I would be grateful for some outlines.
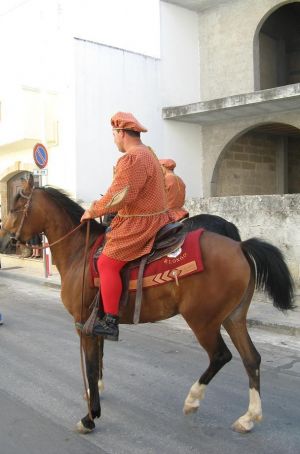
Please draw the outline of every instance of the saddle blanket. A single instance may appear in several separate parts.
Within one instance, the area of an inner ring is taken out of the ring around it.
[[[199,241],[204,229],[201,229],[188,233],[183,244],[179,250],[178,255],[174,253],[165,256],[146,265],[144,272],[143,283],[143,288],[155,286],[167,283],[173,281],[178,285],[178,279],[200,272],[204,269]],[[90,256],[90,270],[92,281],[92,286],[96,287],[99,286],[99,277],[94,257],[95,254],[103,242],[104,236],[102,236],[94,243]],[[130,274],[129,291],[135,291],[137,286],[138,268],[137,267],[130,270]]]

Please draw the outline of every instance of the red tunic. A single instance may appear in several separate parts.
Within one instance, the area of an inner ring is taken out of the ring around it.
[[[117,162],[114,179],[106,194],[99,200],[94,202],[90,209],[93,218],[112,212],[118,212],[111,225],[112,229],[107,235],[107,241],[103,251],[108,256],[117,260],[130,261],[148,253],[151,251],[155,236],[159,229],[173,220],[167,209],[166,195],[164,184],[164,178],[161,167],[157,158],[144,144],[130,148]]]

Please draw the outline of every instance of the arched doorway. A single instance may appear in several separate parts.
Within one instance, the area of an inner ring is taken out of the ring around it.
[[[258,37],[259,53],[259,85],[256,89],[266,89],[300,82],[300,2],[289,3],[280,7],[265,20],[260,29]]]
[[[8,211],[12,205],[13,200],[15,196],[19,193],[22,188],[22,179],[28,179],[31,173],[27,171],[23,171],[16,174],[10,178],[7,182],[7,205]],[[39,177],[34,176],[34,183],[37,188],[39,185]]]
[[[212,189],[212,196],[256,195],[273,194],[300,193],[300,129],[281,123],[269,123],[267,124],[259,125],[239,135],[224,149],[219,158],[214,171]]]

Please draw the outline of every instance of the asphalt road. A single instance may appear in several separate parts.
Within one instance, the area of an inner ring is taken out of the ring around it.
[[[1,271],[0,290],[0,311],[4,316],[4,325],[0,327],[0,454],[75,454],[79,453],[148,454],[183,454],[187,453],[216,454],[254,453],[267,454],[300,453],[300,340],[252,330],[253,338],[262,356],[262,398],[264,419],[251,434],[241,435],[230,430],[231,423],[244,413],[248,405],[248,381],[241,362],[233,348],[234,358],[217,376],[207,389],[206,397],[196,415],[184,416],[182,412],[183,403],[189,389],[207,365],[206,353],[201,349],[191,333],[178,319],[135,327],[122,325],[120,343],[105,342],[105,390],[102,397],[102,416],[94,433],[84,436],[76,434],[73,429],[77,421],[86,414],[86,402],[82,399],[83,387],[80,369],[79,342],[70,317],[60,302],[58,290],[9,279]]]

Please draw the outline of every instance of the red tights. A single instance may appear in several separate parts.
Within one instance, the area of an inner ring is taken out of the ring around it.
[[[119,311],[119,303],[122,291],[122,283],[121,279],[120,274],[121,269],[125,266],[127,262],[114,259],[109,257],[102,253],[97,261],[97,266],[100,277],[100,284],[102,300],[103,300],[104,312],[113,315],[118,315]]]

